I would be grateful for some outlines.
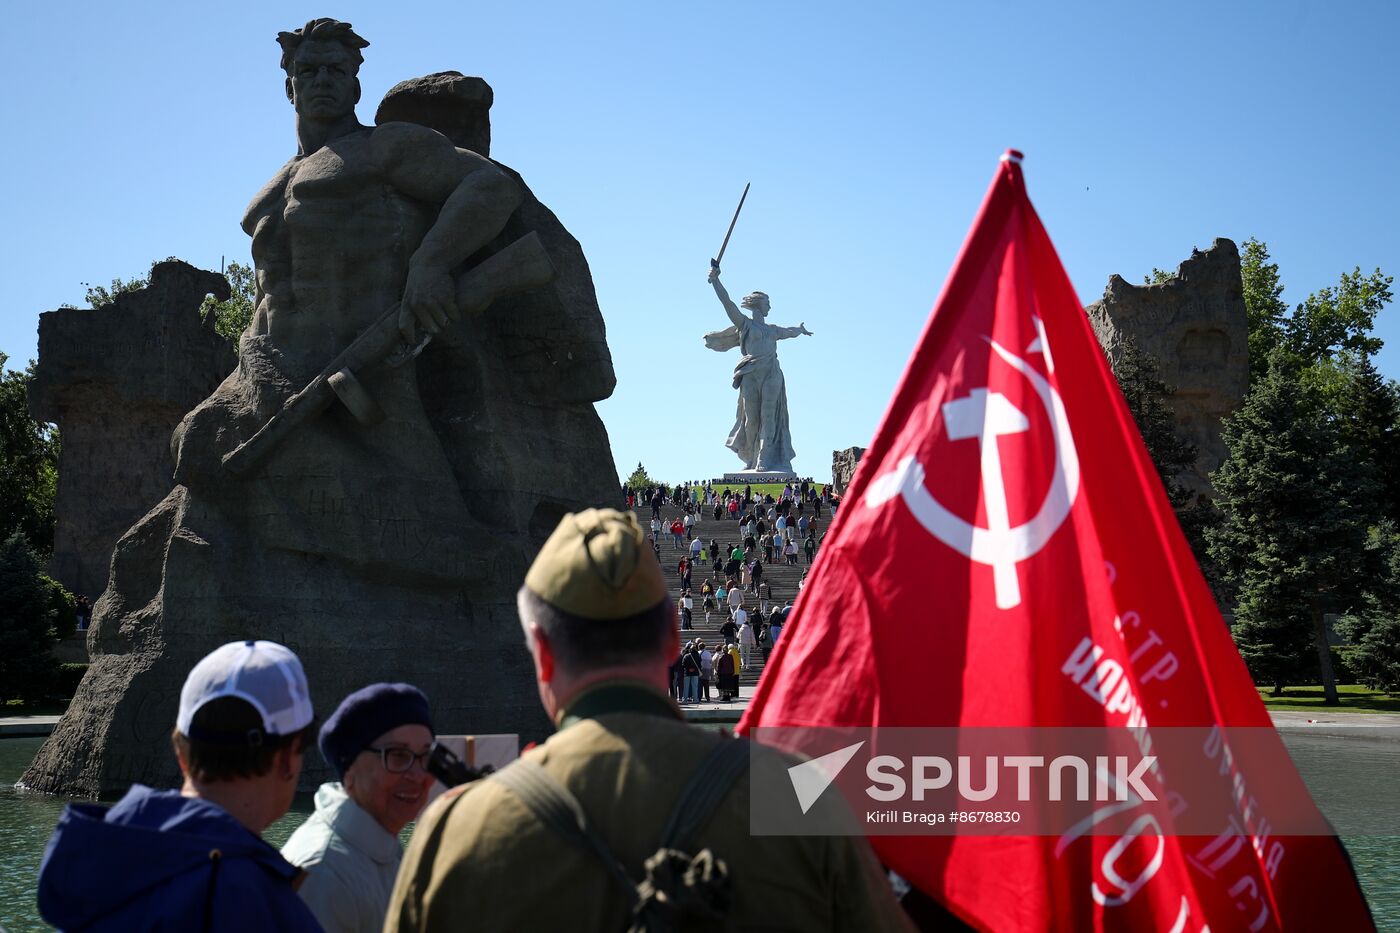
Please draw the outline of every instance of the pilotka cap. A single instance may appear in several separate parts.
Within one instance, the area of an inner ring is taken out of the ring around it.
[[[666,588],[659,563],[634,515],[610,509],[591,509],[566,515],[544,545],[525,577],[525,586],[542,599],[563,611],[582,618],[604,620],[627,618],[653,608],[666,598]]]

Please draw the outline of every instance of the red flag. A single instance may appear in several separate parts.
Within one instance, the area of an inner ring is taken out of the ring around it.
[[[1144,445],[1070,282],[1026,194],[1018,152],[1007,153],[880,427],[858,470],[739,730],[762,726],[958,726],[1271,727],[1271,722],[1178,526]],[[1267,930],[1372,928],[1369,912],[1339,841],[1329,836],[1270,838],[1257,813],[1248,813],[1240,845],[1164,832],[1134,858],[1123,861],[1127,841],[1090,834],[1064,845],[1053,836],[878,836],[871,839],[884,862],[976,928],[1000,930],[1045,929]],[[1286,773],[1243,777],[1296,782],[1304,806],[1314,806],[1289,765]]]

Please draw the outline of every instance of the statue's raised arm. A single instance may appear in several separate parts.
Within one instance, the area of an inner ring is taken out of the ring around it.
[[[711,266],[708,273],[708,280],[712,285],[731,322],[738,328],[742,329],[747,320],[741,313],[730,297],[720,280],[720,269],[716,266]]]

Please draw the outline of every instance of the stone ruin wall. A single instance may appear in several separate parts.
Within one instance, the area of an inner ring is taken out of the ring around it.
[[[1209,476],[1229,454],[1221,435],[1222,421],[1239,407],[1248,389],[1248,328],[1237,246],[1229,239],[1217,238],[1207,251],[1194,250],[1169,281],[1153,285],[1132,285],[1117,275],[1111,276],[1102,299],[1085,307],[1091,324],[1110,361],[1116,363],[1128,338],[1159,363],[1161,380],[1176,390],[1171,402],[1181,436],[1197,447],[1197,462],[1178,478],[1195,495],[1214,496]]]
[[[857,467],[866,449],[859,447],[853,447],[842,450],[833,451],[832,458],[832,484],[836,493],[843,495],[854,476]]]
[[[206,293],[227,300],[230,288],[224,277],[175,260],[155,265],[147,288],[119,295],[112,304],[100,309],[67,308],[40,314],[37,376],[28,393],[33,417],[58,425],[62,440],[59,461],[53,575],[70,590],[95,602],[106,586],[113,548],[119,537],[168,493],[173,466],[169,435],[182,416],[212,391],[237,363],[232,345],[199,317],[199,309]]]

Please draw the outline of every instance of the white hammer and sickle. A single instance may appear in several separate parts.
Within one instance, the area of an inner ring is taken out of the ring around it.
[[[974,561],[993,567],[996,601],[999,609],[1010,609],[1021,604],[1021,592],[1015,565],[1039,552],[1067,518],[1077,498],[1080,484],[1079,462],[1065,407],[1057,391],[1029,364],[988,338],[992,350],[1031,383],[1052,427],[1055,463],[1049,489],[1037,513],[1023,525],[1011,526],[998,443],[1000,437],[1028,430],[1029,420],[1003,395],[985,388],[974,389],[966,396],[943,405],[944,424],[950,440],[977,439],[980,445],[980,465],[989,528],[981,528],[948,511],[924,486],[925,468],[913,455],[903,458],[893,470],[873,480],[865,496],[866,507],[876,508],[895,498],[902,498],[919,523],[938,539]]]

